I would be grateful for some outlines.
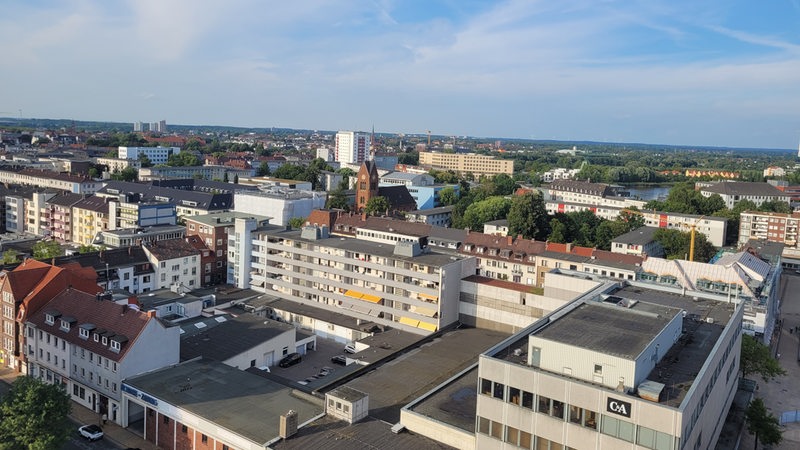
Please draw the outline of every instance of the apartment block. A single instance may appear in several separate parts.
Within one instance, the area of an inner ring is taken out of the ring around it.
[[[430,168],[441,170],[451,170],[463,174],[470,173],[476,176],[491,176],[503,173],[509,175],[513,175],[513,160],[501,159],[489,156],[471,153],[467,154],[459,153],[445,153],[425,151],[419,152],[419,165]]]
[[[748,211],[740,214],[740,223],[738,244],[742,245],[752,239],[758,239],[784,243],[786,247],[796,249],[800,248],[800,241],[798,241],[798,231],[800,227],[800,213],[792,213],[790,214],[766,212]]]
[[[180,147],[163,147],[159,146],[155,147],[132,147],[120,146],[118,149],[118,159],[131,159],[138,160],[142,154],[149,159],[153,165],[163,165],[168,162],[169,156],[180,153]]]
[[[270,292],[292,301],[346,314],[363,320],[425,335],[458,321],[458,305],[461,279],[475,271],[474,258],[423,250],[417,242],[399,241],[389,244],[359,239],[329,236],[327,227],[306,226],[301,230],[287,230],[283,227],[261,226],[253,219],[236,219],[234,229],[229,231],[228,283],[244,288],[248,287],[261,292]]]
[[[107,200],[96,196],[92,196],[80,200],[72,205],[72,233],[71,238],[74,243],[80,245],[90,245],[94,243],[98,233],[109,229],[109,206]]]

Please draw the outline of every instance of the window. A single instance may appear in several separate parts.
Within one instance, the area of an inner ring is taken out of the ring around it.
[[[186,425],[182,425],[181,428],[181,430],[185,435],[188,431],[188,429]]]
[[[170,417],[164,416],[163,417],[163,423],[165,424],[169,424],[170,419],[168,418]]]
[[[633,442],[634,426],[632,423],[620,420],[609,416],[603,415],[602,418],[600,432],[629,442]]]
[[[508,401],[519,406],[521,403],[521,397],[519,388],[509,387],[509,390]]]
[[[88,339],[89,335],[89,330],[85,328],[80,328],[79,334],[80,338],[87,339]]]
[[[201,442],[203,443],[207,443],[208,439],[206,435],[204,434],[202,434],[201,437]]]
[[[497,399],[503,400],[504,399],[504,395],[505,387],[503,384],[499,383],[494,383],[493,393],[493,397]]]

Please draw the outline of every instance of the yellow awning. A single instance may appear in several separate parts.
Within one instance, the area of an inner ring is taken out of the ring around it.
[[[377,296],[368,294],[364,294],[361,298],[363,300],[373,303],[379,303],[382,299],[383,298]]]
[[[362,293],[352,290],[348,290],[343,294],[346,296],[347,296],[355,298],[360,298],[364,295]]]
[[[435,324],[431,324],[429,323],[420,321],[417,327],[429,331],[433,332],[437,330],[437,326]]]
[[[420,307],[414,306],[412,310],[416,313],[419,314],[424,315],[428,317],[432,317],[436,314],[436,310]]]
[[[438,301],[438,296],[433,296],[426,294],[422,293],[418,293],[418,296],[423,299],[426,299],[434,301]]]
[[[409,318],[405,317],[401,317],[399,321],[399,323],[415,327],[417,327],[420,322],[419,320]]]

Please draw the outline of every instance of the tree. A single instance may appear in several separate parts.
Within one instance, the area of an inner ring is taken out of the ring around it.
[[[270,168],[268,162],[264,161],[265,162],[261,162],[257,170],[256,175],[259,176],[268,176],[270,173]]]
[[[743,335],[742,338],[740,363],[742,372],[742,377],[746,378],[748,374],[759,374],[766,383],[776,376],[785,375],[785,370],[781,367],[776,359],[771,356],[769,347],[759,342],[753,337],[749,335]]]
[[[195,166],[200,166],[202,163],[200,159],[197,155],[191,152],[182,152],[170,155],[168,158],[167,163],[168,166],[178,167]]]
[[[555,243],[565,243],[568,241],[566,239],[567,229],[566,225],[557,218],[550,219],[550,226],[551,232],[548,241]]]
[[[390,205],[388,199],[382,196],[377,196],[369,199],[365,207],[365,213],[369,215],[377,215],[382,214],[386,212],[390,209]]]
[[[331,193],[328,197],[326,203],[326,208],[331,209],[338,209],[349,210],[349,205],[347,197],[344,192],[343,182],[334,190]]]
[[[239,182],[239,178],[238,174],[236,174],[234,175],[233,184],[238,184]]]
[[[68,419],[71,407],[71,401],[69,396],[61,385],[49,384],[30,376],[20,376],[13,383],[9,392],[0,403],[0,448],[15,449],[47,449],[60,448],[69,438],[72,426]]]
[[[495,196],[479,201],[473,202],[467,206],[458,227],[467,227],[474,231],[482,231],[484,223],[505,218],[509,216],[509,211],[511,207],[511,201],[501,196]]]
[[[13,249],[9,249],[2,253],[2,260],[3,264],[13,264],[17,262],[18,258],[19,252]]]
[[[32,246],[33,256],[36,259],[50,259],[59,256],[63,255],[63,250],[59,244],[59,243],[53,240],[48,240],[46,241],[41,241],[37,242]]]
[[[78,252],[79,254],[90,253],[95,252],[99,250],[98,248],[91,245],[85,244],[87,245],[82,245],[78,248]]]
[[[152,162],[146,154],[142,153],[140,153],[138,157],[138,159],[141,165],[141,167],[145,167],[145,168],[154,166]]]
[[[755,436],[755,448],[756,450],[759,442],[763,445],[778,445],[782,440],[782,435],[779,420],[767,410],[766,406],[761,398],[755,398],[749,404],[745,414],[748,432]]]
[[[306,222],[306,218],[304,217],[294,217],[289,220],[288,225],[293,229],[298,229],[302,228],[305,224]]]
[[[135,168],[131,167],[127,167],[121,171],[116,171],[111,174],[111,179],[121,181],[136,181],[138,178],[138,172]]]
[[[506,174],[502,173],[494,176],[492,181],[494,185],[494,195],[510,195],[515,191],[516,187],[516,183],[512,177]]]
[[[762,203],[758,209],[759,211],[768,212],[786,213],[787,214],[792,212],[790,205],[786,202],[777,200],[773,200]]]
[[[533,239],[546,240],[549,234],[549,219],[544,200],[541,194],[537,192],[526,192],[525,194],[516,196],[512,199],[508,215],[509,234],[515,236],[521,234],[524,238]]]
[[[667,259],[688,259],[691,246],[691,233],[682,231],[675,229],[659,229],[654,234],[654,240],[660,243],[665,252]],[[709,243],[705,235],[695,231],[695,244],[694,261],[705,262],[709,261],[716,253],[716,249],[713,245]]]
[[[88,176],[93,179],[96,179],[100,177],[100,173],[96,167],[90,167],[88,171]]]
[[[223,178],[223,182],[228,183],[229,181],[229,176],[227,171],[225,171],[224,174]]]
[[[452,186],[448,186],[444,188],[439,192],[439,199],[442,205],[447,206],[454,205],[458,200],[458,195],[455,190]]]

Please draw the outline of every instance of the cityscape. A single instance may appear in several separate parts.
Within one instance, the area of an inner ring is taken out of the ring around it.
[[[0,43],[6,57],[0,113],[0,447],[65,450],[470,449],[586,450],[800,449],[800,129],[797,125],[799,48],[796,4],[664,3],[412,2],[257,4],[250,2],[47,2],[5,5]]]

